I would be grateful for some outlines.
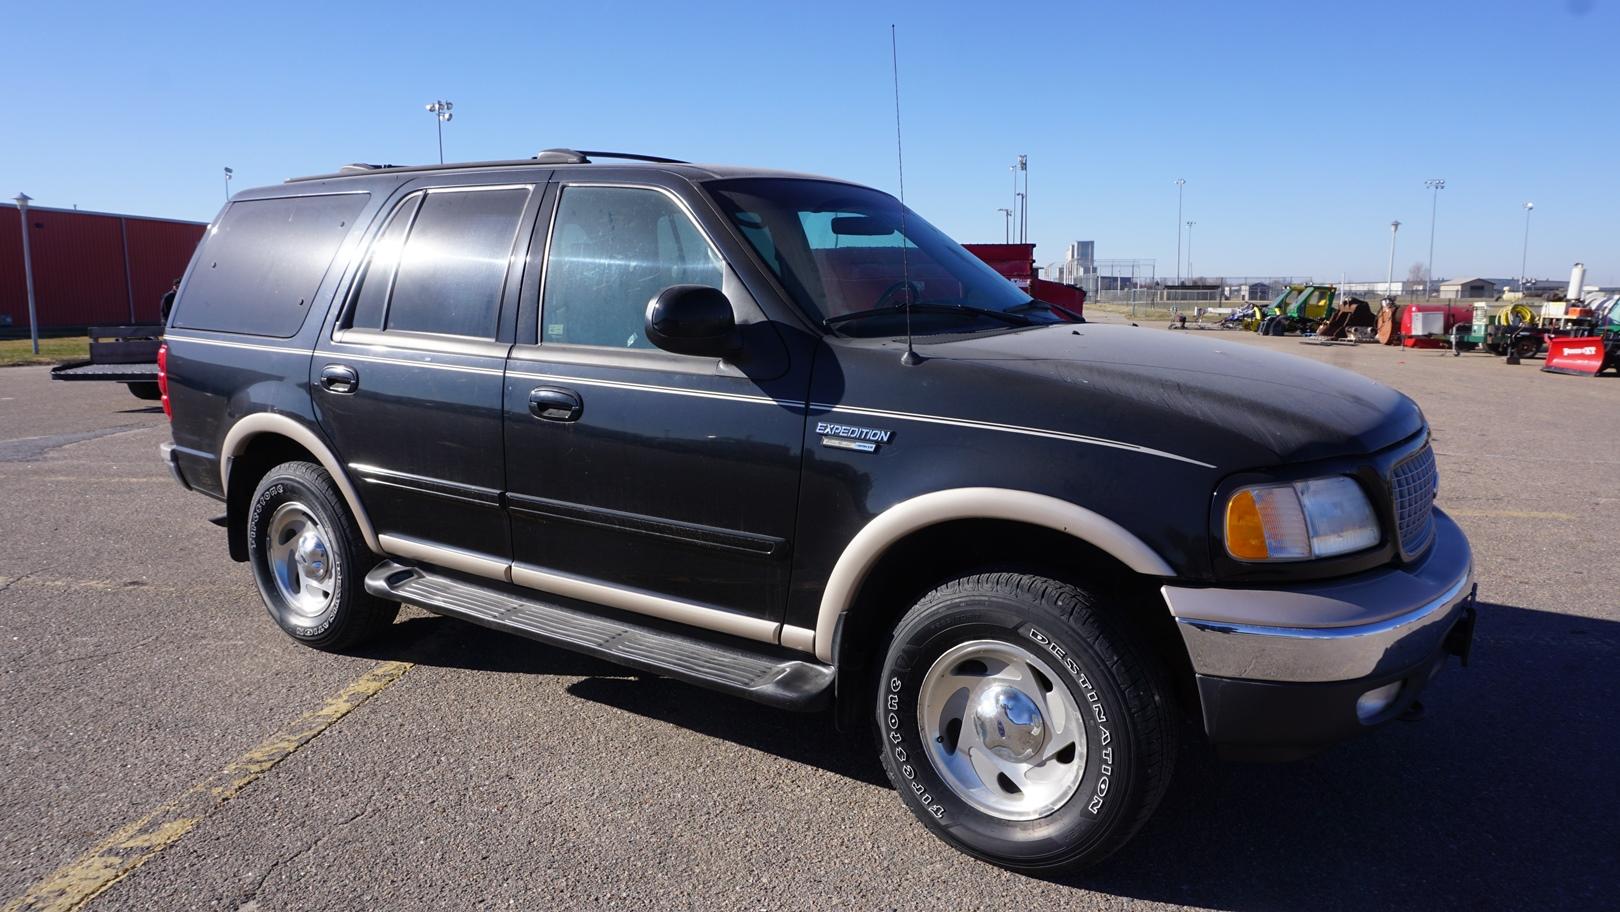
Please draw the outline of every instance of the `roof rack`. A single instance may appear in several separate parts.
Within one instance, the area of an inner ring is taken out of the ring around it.
[[[660,164],[689,164],[681,160],[640,154],[555,148],[543,150],[531,158],[524,159],[420,165],[375,164],[359,162],[343,166],[335,173],[289,178],[286,183],[301,182],[384,171],[407,172],[483,168],[514,167],[537,164],[589,164],[593,158],[636,161]]]
[[[690,162],[669,158],[639,154],[602,151],[578,150],[563,148],[554,148],[541,151],[533,159],[541,163],[562,164],[579,164],[590,163],[590,157],[605,158],[667,164],[686,164]]]

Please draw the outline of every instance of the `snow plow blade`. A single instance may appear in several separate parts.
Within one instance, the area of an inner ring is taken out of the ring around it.
[[[1602,337],[1552,338],[1548,340],[1548,349],[1541,370],[1565,374],[1595,376],[1609,368],[1620,369],[1620,341],[1609,341]]]

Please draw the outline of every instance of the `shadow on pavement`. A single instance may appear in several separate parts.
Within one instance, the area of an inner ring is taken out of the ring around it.
[[[1157,814],[1123,851],[1095,871],[1056,878],[1052,882],[1123,897],[1232,910],[1594,908],[1610,905],[1620,888],[1620,784],[1620,706],[1614,685],[1620,661],[1620,623],[1482,602],[1472,662],[1465,670],[1453,663],[1425,691],[1426,719],[1396,723],[1308,760],[1276,766],[1218,761],[1189,726],[1174,783]],[[835,730],[829,713],[805,715],[783,712],[456,621],[421,617],[402,622],[366,655],[472,669],[582,677],[567,688],[574,695],[887,789],[886,777],[864,738]]]

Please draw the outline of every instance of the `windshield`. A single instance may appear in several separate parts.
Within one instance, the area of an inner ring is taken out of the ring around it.
[[[875,336],[903,331],[906,305],[913,305],[912,330],[918,334],[1006,328],[1011,322],[970,309],[1020,315],[1019,323],[1057,322],[1045,307],[1032,307],[1031,297],[914,213],[887,194],[857,186],[818,180],[765,178],[723,181],[706,184],[724,211],[805,312],[817,321],[831,321],[845,334]],[[892,311],[869,319],[847,320],[848,315],[872,311]]]

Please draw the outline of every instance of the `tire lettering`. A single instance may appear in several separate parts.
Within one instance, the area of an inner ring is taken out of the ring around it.
[[[1087,811],[1094,816],[1100,814],[1105,805],[1115,762],[1111,731],[1102,723],[1109,723],[1109,716],[1098,690],[1064,648],[1033,626],[1029,626],[1028,631],[1030,638],[1045,648],[1075,679],[1096,723],[1098,737],[1103,749],[1100,753],[1099,776],[1087,805]]]

